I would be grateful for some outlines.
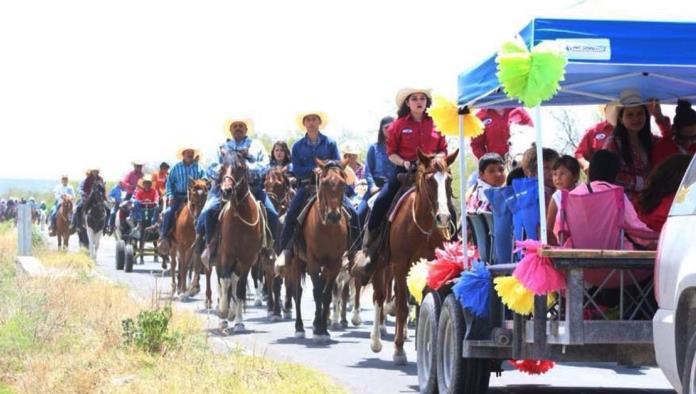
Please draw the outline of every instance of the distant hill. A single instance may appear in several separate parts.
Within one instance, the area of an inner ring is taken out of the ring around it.
[[[0,195],[4,195],[10,190],[18,190],[41,193],[42,192],[51,192],[52,188],[59,182],[55,180],[18,179],[12,179],[0,178]]]

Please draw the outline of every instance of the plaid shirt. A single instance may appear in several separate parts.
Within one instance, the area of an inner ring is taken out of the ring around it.
[[[186,197],[188,190],[189,180],[192,179],[197,180],[205,177],[204,171],[199,166],[198,161],[186,166],[183,161],[177,163],[171,168],[166,184],[166,198],[175,197]]]

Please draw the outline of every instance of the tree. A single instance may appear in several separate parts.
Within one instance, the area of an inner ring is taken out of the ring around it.
[[[550,113],[557,125],[555,136],[553,143],[554,147],[562,154],[573,154],[579,143],[581,136],[577,126],[576,120],[571,111],[565,108],[560,108],[554,109]]]

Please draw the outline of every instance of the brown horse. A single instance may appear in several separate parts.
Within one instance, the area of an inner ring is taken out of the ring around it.
[[[447,238],[450,218],[448,203],[451,193],[451,175],[448,168],[457,157],[457,151],[447,156],[439,155],[427,155],[418,150],[419,163],[416,176],[415,192],[410,194],[398,208],[390,225],[388,242],[385,253],[380,254],[380,260],[372,280],[374,290],[375,314],[373,329],[371,335],[371,349],[375,352],[381,351],[380,330],[387,287],[391,285],[388,276],[393,275],[395,291],[396,317],[394,362],[399,365],[405,364],[407,360],[403,347],[407,326],[408,304],[408,294],[406,278],[411,265],[421,258],[434,259],[434,249],[441,246]]]
[[[73,204],[72,197],[67,195],[62,196],[61,205],[57,213],[55,229],[55,234],[57,238],[58,248],[61,249],[66,249],[68,248],[70,233],[70,223],[73,212]]]
[[[349,220],[342,205],[346,183],[345,163],[336,161],[323,161],[314,159],[320,170],[317,176],[316,199],[309,209],[303,224],[302,229],[306,246],[302,248],[297,242],[294,246],[293,260],[289,267],[292,277],[288,291],[293,294],[296,310],[295,337],[304,337],[304,329],[301,314],[301,300],[302,290],[300,280],[305,273],[309,273],[312,281],[315,311],[313,339],[317,341],[325,341],[329,339],[327,323],[329,317],[332,292],[342,264],[342,258],[348,247]]]
[[[219,258],[216,269],[218,277],[220,296],[219,312],[222,319],[222,327],[226,328],[229,320],[234,320],[233,332],[241,332],[245,330],[243,322],[244,303],[246,296],[247,280],[251,266],[256,262],[264,242],[265,220],[261,206],[254,198],[250,191],[248,169],[244,159],[238,155],[234,155],[230,164],[225,164],[222,169],[221,190],[223,205],[220,222],[220,231]]]
[[[194,259],[200,259],[195,255],[193,246],[196,238],[195,223],[206,201],[209,185],[208,181],[201,179],[195,180],[190,178],[187,195],[187,203],[176,217],[170,250],[172,286],[172,298],[176,293],[185,297],[191,294],[186,294],[187,288],[186,282],[189,266]],[[206,307],[212,306],[210,283],[210,274],[207,272]],[[178,287],[177,284],[177,267],[178,269]]]
[[[264,182],[264,188],[272,203],[276,209],[279,217],[284,215],[294,195],[294,191],[291,185],[287,167],[281,167],[277,166],[270,169],[266,174]]]

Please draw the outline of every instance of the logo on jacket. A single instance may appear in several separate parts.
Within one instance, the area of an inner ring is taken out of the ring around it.
[[[484,118],[482,122],[484,126],[486,126],[490,125],[493,121],[491,118]]]
[[[605,139],[606,139],[607,135],[604,133],[598,133],[595,137],[595,139],[601,141]]]
[[[410,134],[414,131],[410,128],[404,128],[402,131],[403,134]]]

